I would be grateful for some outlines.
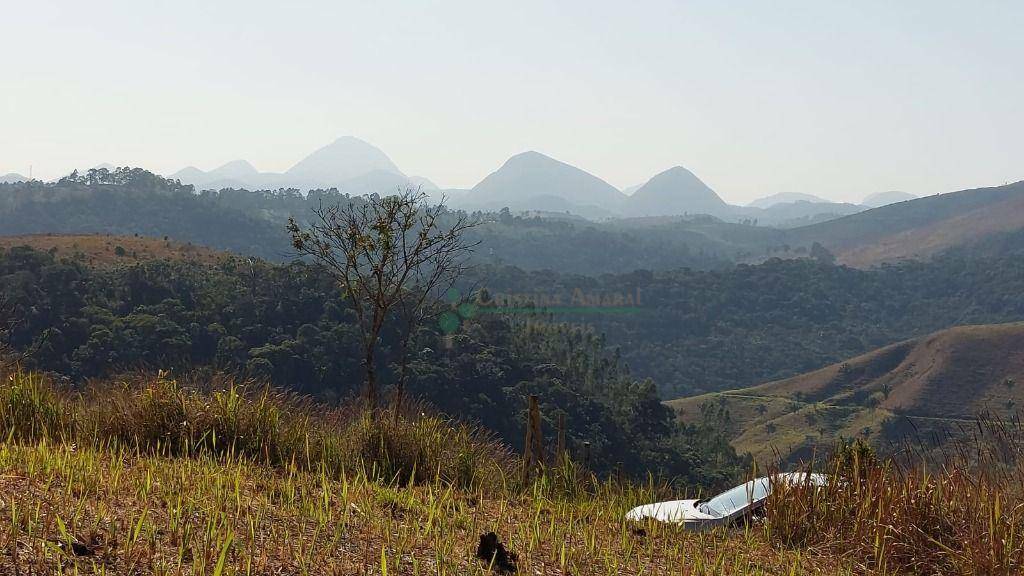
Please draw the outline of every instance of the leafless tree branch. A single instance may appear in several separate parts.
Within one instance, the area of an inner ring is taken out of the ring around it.
[[[362,339],[364,358],[366,398],[372,410],[377,406],[376,351],[382,329],[390,317],[398,320],[400,328],[400,363],[396,399],[401,403],[407,378],[409,344],[417,328],[436,311],[434,303],[466,269],[468,258],[478,243],[466,241],[464,233],[478,224],[463,214],[446,211],[443,198],[439,204],[429,205],[427,195],[419,190],[408,189],[396,195],[384,196],[373,195],[344,204],[316,207],[308,227],[302,228],[291,218],[288,225],[294,248],[301,255],[310,257],[323,266],[336,278],[354,310]]]

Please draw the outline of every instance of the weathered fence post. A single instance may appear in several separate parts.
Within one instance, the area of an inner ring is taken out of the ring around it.
[[[525,425],[525,435],[523,447],[523,479],[524,483],[529,482],[532,465],[532,433],[533,429],[531,419],[531,414],[529,401],[528,404],[527,417]]]
[[[544,468],[545,462],[541,424],[541,417],[538,397],[531,394],[530,401],[530,417],[533,428],[532,434],[534,455],[533,458],[535,466],[539,468]]]
[[[534,468],[540,469],[544,466],[543,443],[540,416],[539,401],[537,395],[530,395],[528,401],[528,414],[524,445],[524,481],[528,481]]]

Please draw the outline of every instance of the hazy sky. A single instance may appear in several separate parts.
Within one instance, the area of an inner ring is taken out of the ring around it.
[[[280,171],[340,135],[355,135],[379,146],[408,174],[425,176],[444,186],[471,186],[513,154],[532,148],[580,167],[623,188],[676,164],[687,166],[729,201],[743,202],[774,192],[796,191],[855,201],[872,192],[895,189],[925,194],[1024,179],[1024,2],[835,2],[697,2],[547,1],[320,2],[200,1],[65,2],[1,0],[4,23],[0,39],[0,169],[49,178],[103,162],[139,166],[167,174],[189,164],[208,170],[235,158],[245,158],[262,170]]]

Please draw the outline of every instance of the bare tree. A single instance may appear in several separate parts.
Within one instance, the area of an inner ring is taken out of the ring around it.
[[[399,321],[400,343],[400,367],[397,385],[397,399],[401,403],[407,376],[408,346],[417,328],[437,311],[436,300],[465,271],[467,258],[477,243],[467,241],[463,233],[477,224],[461,213],[451,213],[445,209],[443,199],[436,205],[427,205],[427,195],[417,190],[406,190],[396,195],[382,196],[374,195],[346,203],[314,208],[312,221],[305,229],[290,218],[288,226],[294,248],[324,266],[337,280],[353,307],[361,333],[365,374],[365,396],[371,411],[376,411],[378,391],[376,353],[381,333],[386,321],[393,319]]]

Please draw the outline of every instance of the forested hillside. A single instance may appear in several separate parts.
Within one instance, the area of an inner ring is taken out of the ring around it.
[[[807,260],[771,260],[763,264],[718,271],[681,270],[586,277],[547,272],[527,272],[512,268],[478,270],[476,282],[494,293],[515,296],[557,308],[559,320],[589,324],[605,335],[609,344],[619,348],[623,362],[638,376],[654,378],[664,398],[746,387],[816,369],[897,341],[956,325],[1006,322],[1024,319],[1024,301],[1017,296],[1024,291],[1024,258],[974,259],[947,257],[924,263],[912,262],[870,270],[860,270]],[[610,300],[632,296],[639,302],[623,311],[588,304],[587,296],[605,295]]]
[[[120,169],[113,172],[104,169],[91,171],[83,176],[73,174],[49,185],[38,181],[0,185],[0,234],[9,235],[50,233],[139,235],[160,238],[167,236],[175,240],[272,259],[280,259],[289,251],[286,237],[280,227],[251,213],[227,206],[215,195],[195,195],[191,186],[185,186],[139,169]]]
[[[293,256],[284,227],[291,215],[302,221],[320,204],[358,203],[362,200],[334,190],[313,190],[304,194],[296,190],[256,191],[229,189],[196,193],[193,187],[159,177],[141,169],[91,170],[84,175],[74,174],[53,183],[31,182],[0,185],[0,235],[61,233],[66,234],[98,233],[163,237],[276,261],[286,261]],[[554,268],[580,274],[627,272],[637,269],[720,268],[738,259],[759,258],[772,253],[790,253],[780,230],[741,224],[728,224],[707,216],[628,220],[601,224],[580,219],[518,215],[500,210],[494,213],[475,212],[472,216],[483,224],[470,232],[471,240],[483,242],[475,257],[478,263],[512,265],[528,269]],[[805,248],[792,254],[807,253]]]
[[[723,269],[735,263],[759,263],[771,258],[838,257],[840,263],[866,268],[885,262],[932,258],[952,251],[964,255],[1000,256],[1021,251],[1021,195],[1024,188],[1019,184],[963,191],[900,203],[821,223],[787,230],[758,225],[755,216],[733,224],[706,215],[630,218],[593,222],[567,214],[501,211],[472,213],[483,224],[469,233],[482,244],[474,257],[479,264],[516,266],[528,270],[554,269],[564,272],[594,276],[638,270]],[[276,261],[287,261],[292,256],[283,227],[290,216],[303,220],[319,205],[362,201],[333,189],[302,192],[295,189],[253,191],[227,188],[197,192],[192,187],[137,169],[93,169],[84,174],[75,173],[51,184],[38,181],[0,183],[0,235],[98,233],[163,237]],[[816,212],[812,210],[802,214],[814,222]]]
[[[461,287],[466,295],[482,287],[496,293],[511,293],[536,306],[558,308],[555,320],[594,326],[637,377],[651,377],[663,398],[744,387],[805,372],[894,342],[958,324],[1003,322],[1024,319],[1024,307],[1015,296],[1024,288],[1019,232],[1005,232],[956,248],[947,256],[867,270],[833,266],[827,249],[786,243],[792,234],[808,234],[807,229],[785,231],[745,224],[727,224],[707,216],[627,219],[598,224],[579,219],[517,215],[505,211],[470,215],[482,224],[467,231],[468,241],[479,243],[474,254],[475,271]],[[363,201],[331,190],[300,194],[294,190],[254,192],[228,189],[201,193],[138,169],[95,170],[50,184],[38,182],[0,185],[0,232],[114,232],[145,235],[220,248],[283,263],[295,257],[283,228],[289,215],[308,215],[314,205]],[[914,226],[949,216],[957,207],[988,206],[996,199],[1014,198],[1016,188],[1009,186],[921,199],[835,221],[838,240],[855,238],[855,223],[866,219],[880,226]],[[634,309],[612,313],[572,300],[576,292],[619,297],[635,295]],[[757,265],[734,265],[745,260],[764,261]]]
[[[301,263],[278,265],[244,259],[230,259],[215,265],[191,261],[149,261],[121,267],[96,269],[43,252],[17,247],[0,252],[0,294],[16,307],[18,321],[10,339],[16,350],[31,351],[27,366],[63,374],[73,382],[135,369],[166,369],[181,373],[225,371],[240,373],[331,402],[356,396],[363,380],[358,331],[350,308],[333,279],[318,268]],[[670,410],[661,403],[652,382],[635,379],[590,330],[553,323],[530,323],[505,315],[485,314],[463,318],[459,330],[447,334],[438,323],[428,325],[415,336],[409,392],[448,414],[484,424],[514,446],[521,446],[525,400],[530,393],[540,396],[546,436],[552,437],[559,412],[565,415],[569,447],[577,454],[584,453],[583,442],[589,442],[593,466],[604,473],[616,468],[638,475],[648,471],[700,483],[713,483],[734,474],[742,463],[713,428],[677,425]],[[395,326],[385,326],[379,366],[382,381],[390,383],[397,356]]]

